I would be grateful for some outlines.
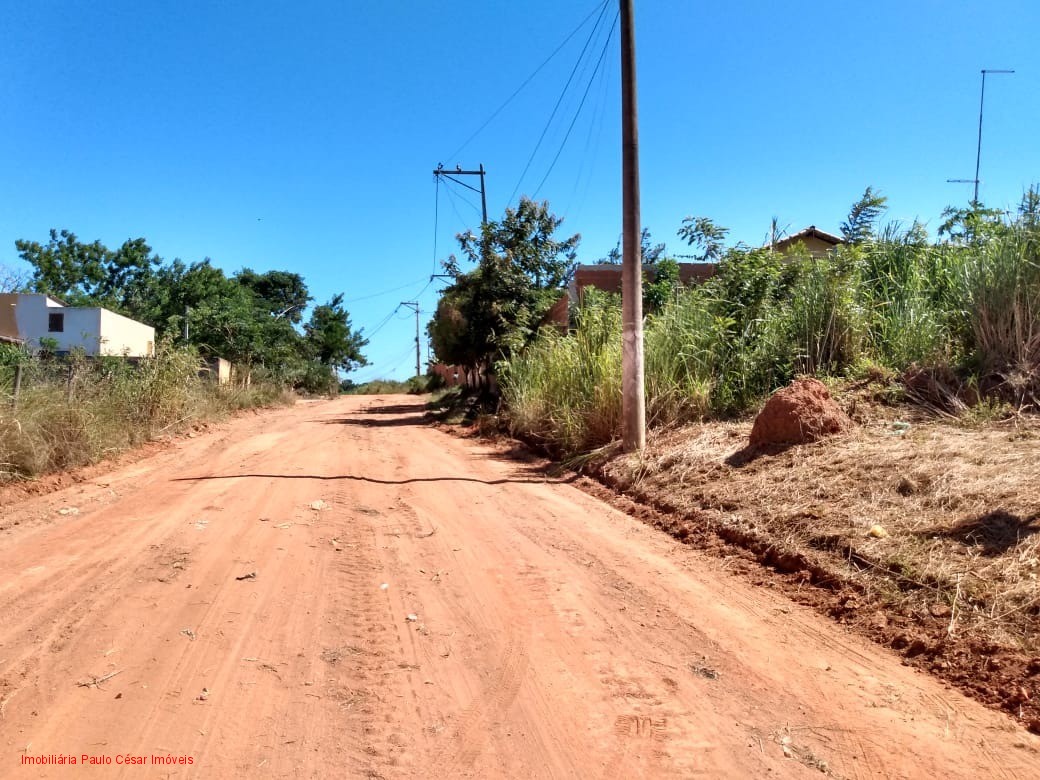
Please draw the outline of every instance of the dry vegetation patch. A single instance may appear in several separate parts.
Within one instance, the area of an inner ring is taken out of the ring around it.
[[[801,581],[811,580],[830,594],[824,605],[831,614],[899,650],[914,663],[939,673],[988,702],[1000,705],[1040,731],[1040,458],[1040,421],[1018,418],[1010,422],[970,428],[947,422],[872,420],[847,434],[812,443],[764,452],[747,448],[750,423],[714,423],[675,430],[655,436],[643,456],[610,456],[595,467],[610,485],[666,513],[669,531],[696,544],[710,535],[755,551],[756,557]]]

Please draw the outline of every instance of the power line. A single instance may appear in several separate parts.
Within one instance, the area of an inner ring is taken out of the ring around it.
[[[431,276],[424,287],[417,293],[411,297],[417,299],[424,294],[429,287],[434,283],[435,276]]]
[[[498,115],[538,74],[569,42],[601,8],[607,4],[607,0],[605,2],[593,9],[563,41],[521,84],[490,116],[463,144],[444,159],[451,160],[464,149],[495,119]]]
[[[408,350],[395,360],[395,362],[389,367],[383,370],[387,372],[391,372],[397,369],[403,362],[411,357],[412,348],[410,346]]]
[[[384,367],[383,371],[391,372],[396,369],[406,360],[412,356],[413,347],[410,345],[406,350],[397,357],[392,359],[393,365],[388,367]]]
[[[511,195],[508,202],[512,202],[524,179],[552,123],[573,80],[598,29],[605,16],[609,2],[604,2],[600,9],[600,13],[589,36],[586,40],[580,54],[548,119]]]
[[[353,303],[372,299],[378,297],[410,287],[424,280],[425,276],[399,286],[368,295],[344,300],[343,303]]]
[[[398,306],[393,310],[369,333],[365,335],[362,328],[362,333],[366,338],[370,339],[390,321],[400,308],[400,306]]]
[[[420,332],[420,316],[421,310],[418,301],[402,301],[399,305],[407,307],[414,311],[415,317],[415,353],[416,377],[421,376],[421,355]]]
[[[455,196],[452,194],[451,189],[446,187],[445,190],[448,196],[450,205],[451,205],[453,211],[464,229],[469,229],[469,225],[466,219],[459,212],[455,204]]]
[[[362,384],[382,374],[391,372],[412,355],[414,347],[409,345],[405,351],[382,363],[376,363],[370,364],[358,370],[358,377],[354,378],[355,383]],[[366,377],[362,381],[358,381],[362,376]],[[392,363],[393,365],[386,366],[388,363]]]
[[[486,171],[481,163],[478,170],[464,170],[458,165],[454,171],[446,171],[441,164],[433,171],[438,183],[437,193],[439,196],[439,181],[443,179],[460,187],[478,193],[481,197],[481,205],[479,210],[462,192],[459,197],[468,205],[476,210],[480,218],[481,229],[488,222],[485,183]],[[446,192],[449,197],[449,202],[457,218],[467,232],[472,235],[472,231],[467,220],[459,213],[455,203],[455,197],[450,187],[446,187]],[[480,188],[478,189],[454,177],[465,175],[476,175],[480,177]],[[435,250],[434,271],[430,277],[430,281],[439,276],[444,276],[436,273],[436,244],[437,238],[435,234]]]
[[[604,75],[600,78],[601,90],[598,101],[594,108],[588,131],[579,164],[579,168],[567,207],[564,211],[564,217],[568,216],[574,211],[580,213],[588,194],[594,175],[594,162],[598,158],[604,123],[603,119],[607,100],[607,93],[609,86],[609,80],[606,69]],[[581,181],[587,161],[591,161],[583,189],[581,185]],[[574,207],[574,201],[577,196],[577,207]],[[578,198],[579,187],[582,192]]]
[[[608,47],[618,22],[619,15],[616,15],[598,60],[580,101],[574,116],[565,134],[560,146],[545,175],[534,192],[535,197],[550,175],[564,148],[586,101],[589,92],[600,70],[606,55]]]
[[[401,308],[400,304],[380,321],[370,333],[364,334],[366,338],[371,338],[388,323]],[[417,298],[426,292],[433,282],[433,278],[426,279],[426,284],[412,297]],[[394,289],[399,290],[411,286],[422,280],[422,279]]]
[[[464,203],[475,211],[477,215],[482,217],[482,211],[480,207],[474,203],[466,193],[459,190],[456,193],[457,197]],[[480,191],[453,179],[449,175],[442,178],[444,178],[458,186],[478,192]]]

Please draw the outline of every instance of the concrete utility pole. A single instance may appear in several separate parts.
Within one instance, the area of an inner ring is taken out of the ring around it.
[[[419,320],[420,310],[418,302],[401,302],[400,306],[406,306],[414,310],[416,319],[416,333],[415,337],[416,355],[416,377],[421,377],[421,366],[419,328]]]
[[[640,451],[645,447],[644,349],[643,338],[641,275],[640,212],[637,99],[635,63],[634,0],[620,0],[623,182],[623,242],[622,265],[623,346],[622,360],[623,426],[622,441],[625,452]]]

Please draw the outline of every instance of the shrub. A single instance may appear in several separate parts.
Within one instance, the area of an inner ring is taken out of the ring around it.
[[[950,377],[939,392],[956,397],[962,409],[989,394],[1020,408],[1040,404],[1040,220],[1025,212],[1012,225],[990,220],[985,231],[972,230],[970,239],[930,245],[919,223],[905,229],[895,224],[856,245],[846,245],[820,259],[804,254],[782,257],[767,250],[738,247],[726,253],[716,276],[702,286],[656,300],[657,308],[644,320],[645,380],[648,425],[664,426],[707,417],[742,413],[799,373],[838,377],[870,369],[872,375],[905,376],[909,370]],[[586,289],[568,336],[546,329],[526,349],[498,367],[507,417],[513,432],[535,438],[553,450],[568,454],[609,442],[619,434],[621,402],[621,314],[619,298]],[[977,388],[960,400],[960,388]]]

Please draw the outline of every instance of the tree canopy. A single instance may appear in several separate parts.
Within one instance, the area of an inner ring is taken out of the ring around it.
[[[505,357],[530,339],[573,275],[580,234],[561,239],[555,235],[564,221],[549,211],[548,202],[539,202],[523,197],[516,208],[507,208],[502,220],[485,223],[480,236],[469,233],[457,235],[462,254],[477,267],[467,273],[461,270],[458,258],[453,255],[443,264],[455,281],[443,293],[428,329],[437,358],[443,362],[475,368]]]
[[[308,347],[312,354],[322,365],[347,372],[368,363],[360,351],[368,342],[357,332],[352,329],[349,314],[343,306],[343,294],[337,294],[326,303],[315,307],[308,322],[304,327]]]
[[[20,257],[34,268],[30,285],[34,291],[51,295],[61,299],[70,305],[97,305],[126,310],[132,308],[144,294],[144,288],[161,261],[143,238],[128,239],[116,250],[109,249],[96,240],[88,244],[81,242],[71,231],[51,229],[48,243],[42,244],[34,241],[16,240],[15,245]]]
[[[683,220],[677,235],[701,253],[694,258],[699,262],[717,262],[722,256],[725,251],[725,239],[730,229],[718,225],[708,217],[687,216]]]
[[[641,261],[642,265],[654,265],[665,256],[666,248],[665,243],[653,244],[650,230],[644,227],[641,231],[640,249]],[[606,256],[596,261],[597,264],[622,264],[622,254],[621,237],[615,247],[610,250]]]
[[[875,236],[877,219],[886,211],[887,198],[874,191],[872,187],[868,186],[858,201],[852,205],[850,212],[846,220],[841,226],[841,232],[846,241],[851,244],[859,244]]]
[[[157,256],[143,238],[129,239],[114,251],[97,241],[84,243],[68,230],[51,230],[48,243],[20,240],[15,243],[18,253],[33,269],[31,278],[19,287],[54,296],[73,306],[102,306],[156,327],[157,336],[196,347],[202,356],[226,358],[248,370],[262,366],[275,378],[296,386],[323,390],[335,381],[335,372],[348,372],[366,362],[361,350],[367,343],[359,330],[353,330],[341,293],[312,311],[309,322],[303,324],[304,310],[313,299],[301,274],[283,270],[260,272],[246,267],[229,277],[208,258],[189,264],[177,259],[167,263]]]

